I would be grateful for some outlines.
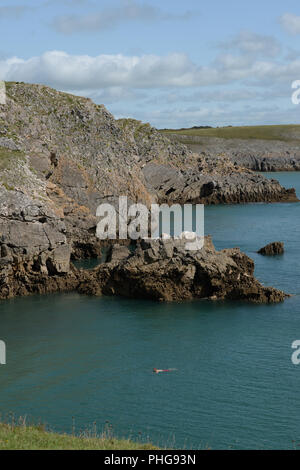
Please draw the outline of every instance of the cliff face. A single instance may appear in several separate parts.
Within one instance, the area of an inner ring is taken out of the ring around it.
[[[149,204],[158,198],[147,190],[142,168],[148,160],[165,162],[169,160],[180,166],[193,155],[184,146],[170,143],[149,126],[133,120],[118,121],[102,106],[95,105],[91,100],[57,92],[45,86],[7,83],[7,104],[0,106],[0,179],[2,195],[0,203],[5,205],[7,197],[14,198],[18,193],[19,205],[16,209],[19,219],[28,206],[39,207],[37,218],[46,217],[47,224],[49,212],[65,225],[64,232],[71,245],[75,256],[93,254],[97,248],[97,241],[95,237],[96,209],[99,204],[106,201],[114,203],[118,195],[127,195],[129,200]]]
[[[299,140],[291,141],[277,140],[249,139],[236,139],[201,136],[194,136],[174,134],[169,134],[170,139],[175,142],[183,140],[190,150],[194,152],[206,152],[210,157],[226,153],[227,158],[233,163],[245,168],[255,171],[267,172],[278,171],[300,171],[300,150],[299,133],[295,137]],[[286,139],[290,136],[287,133]]]
[[[97,256],[100,251],[100,243],[96,236],[96,207],[103,202],[116,203],[118,195],[127,195],[129,201],[142,202],[148,205],[152,202],[194,202],[215,203],[259,201],[277,201],[296,200],[295,192],[284,189],[275,181],[271,181],[244,170],[226,159],[212,161],[203,156],[191,152],[186,146],[170,141],[149,125],[130,119],[116,121],[103,105],[95,105],[91,100],[59,92],[45,86],[20,83],[6,83],[7,103],[0,106],[0,298],[21,294],[23,290],[44,291],[41,282],[51,291],[62,288],[71,288],[73,276],[70,270],[70,254],[74,258]],[[68,281],[63,280],[66,273],[71,273]],[[35,281],[40,285],[38,289],[33,288]],[[19,279],[12,288],[13,280]]]

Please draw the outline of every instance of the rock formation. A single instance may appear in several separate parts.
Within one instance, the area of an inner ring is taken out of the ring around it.
[[[96,237],[96,207],[105,201],[117,206],[118,195],[126,195],[130,202],[141,202],[149,206],[152,202],[203,203],[208,204],[271,201],[297,201],[294,190],[285,189],[275,180],[268,180],[234,164],[228,159],[217,158],[213,161],[206,157],[191,152],[186,146],[171,141],[147,124],[131,119],[115,120],[103,105],[96,105],[91,100],[56,91],[45,86],[11,82],[6,84],[7,98],[5,105],[0,105],[0,299],[35,292],[51,292],[76,288],[83,275],[70,265],[70,260],[99,256],[104,243]]]
[[[186,240],[143,240],[139,242],[134,252],[127,247],[119,245],[112,246],[108,261],[91,270],[77,269],[72,265],[66,272],[64,248],[46,260],[3,265],[0,271],[0,300],[18,295],[29,295],[35,293],[67,292],[75,290],[82,294],[95,295],[117,295],[135,298],[153,299],[160,301],[179,301],[197,299],[221,300],[225,299],[250,301],[256,303],[274,303],[283,301],[286,296],[283,292],[273,288],[262,286],[254,277],[254,262],[237,248],[216,252],[210,237],[206,237],[204,247],[197,251],[186,251]]]
[[[142,240],[134,253],[126,252],[123,247],[115,247],[113,251],[114,255],[111,262],[100,266],[94,270],[92,278],[87,283],[80,286],[80,291],[97,294],[101,293],[110,295],[114,294],[136,298],[145,298],[163,301],[176,301],[196,299],[216,299],[245,300],[257,303],[265,303],[280,302],[284,300],[285,294],[278,290],[262,286],[254,277],[254,262],[237,248],[228,250],[216,251],[210,237],[206,237],[204,247],[200,250],[187,252],[185,240]]]
[[[264,172],[294,171],[300,171],[300,148],[299,135],[295,136],[299,140],[289,142],[286,140],[240,139],[230,139],[202,136],[195,136],[172,134],[167,134],[172,141],[184,141],[190,150],[197,153],[204,153],[211,158],[220,155],[226,156],[233,164],[255,171]]]
[[[282,187],[278,181],[274,179],[268,180],[262,176],[254,173],[250,170],[235,165],[225,156],[200,155],[194,167],[179,171],[175,168],[160,164],[154,163],[146,164],[143,168],[143,172],[149,192],[158,195],[159,202],[185,204],[183,203],[224,204],[235,204],[251,202],[292,202],[297,200],[294,188],[286,189]]]
[[[259,250],[258,253],[260,254],[269,256],[280,255],[284,253],[284,243],[282,242],[272,242]]]

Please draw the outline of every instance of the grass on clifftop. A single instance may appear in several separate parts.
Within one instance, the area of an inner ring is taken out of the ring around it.
[[[152,450],[157,449],[152,445],[147,443],[145,444],[136,443],[130,440],[119,440],[105,433],[97,437],[88,436],[78,437],[71,435],[48,432],[41,426],[30,426],[22,425],[18,426],[10,424],[0,424],[0,450]]]
[[[215,137],[229,139],[249,139],[270,140],[293,141],[300,141],[300,125],[266,125],[264,126],[254,126],[232,127],[208,128],[199,129],[195,128],[187,129],[179,129],[177,130],[167,129],[159,131],[166,134],[176,134],[184,136],[199,137]]]
[[[0,148],[0,169],[1,171],[11,166],[12,165],[14,165],[17,160],[21,160],[25,161],[23,152],[16,151],[12,151],[8,149],[2,148]]]

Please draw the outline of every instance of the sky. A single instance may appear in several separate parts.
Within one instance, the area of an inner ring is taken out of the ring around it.
[[[292,103],[292,83],[300,78],[300,0],[254,0],[247,2],[236,0],[102,0],[0,0],[0,80],[20,81],[45,84],[60,90],[89,97],[99,104],[104,104],[116,118],[129,117],[148,122],[159,128],[174,128],[207,125],[213,126],[300,123],[300,106]]]

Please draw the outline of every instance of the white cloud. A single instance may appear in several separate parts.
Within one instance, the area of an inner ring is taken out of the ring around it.
[[[129,21],[146,21],[148,22],[160,20],[185,20],[195,15],[195,12],[186,11],[185,13],[178,15],[167,13],[159,8],[147,3],[141,3],[134,0],[124,0],[118,7],[110,8],[105,8],[100,11],[95,11],[85,15],[70,15],[58,16],[53,20],[52,25],[56,31],[67,35],[76,33],[100,31],[110,29],[120,23],[123,23]]]
[[[84,55],[71,55],[61,51],[50,51],[39,56],[30,58],[26,60],[15,57],[0,60],[0,79],[22,81],[34,83],[43,83],[62,90],[72,90],[76,91],[87,90],[92,91],[116,87],[138,89],[156,89],[169,87],[184,88],[231,84],[239,82],[249,85],[272,87],[276,83],[290,83],[300,77],[300,58],[289,62],[266,60],[255,60],[243,55],[237,56],[226,54],[219,56],[211,65],[205,66],[196,64],[184,53],[175,53],[164,56],[151,55],[133,56],[125,56],[121,54],[92,56]]]
[[[112,112],[118,116],[127,115],[151,122],[158,127],[186,127],[194,125],[223,125],[230,124],[299,122],[299,107],[281,110],[282,102],[290,103],[292,82],[300,77],[300,58],[296,54],[294,60],[278,59],[258,59],[250,54],[237,54],[225,53],[220,55],[207,65],[200,65],[192,61],[186,54],[174,53],[166,56],[150,55],[141,55],[125,56],[121,54],[92,56],[86,55],[72,55],[62,51],[51,51],[29,59],[0,57],[0,79],[50,85],[57,89],[91,97],[94,101],[109,104]]]
[[[286,13],[280,17],[280,20],[281,24],[286,31],[291,34],[294,35],[300,34],[300,16],[295,15],[290,13]]]
[[[16,57],[0,61],[0,75],[2,79],[44,83],[60,88],[66,88],[76,90],[86,89],[93,90],[101,88],[115,87],[150,88],[173,86],[177,87],[194,86],[209,84],[213,81],[219,80],[217,71],[204,67],[198,67],[184,54],[176,53],[162,57],[154,55],[133,56],[115,55],[100,55],[95,57],[72,55],[59,51],[51,51],[37,57],[33,57],[27,60],[20,59]]]
[[[281,52],[281,47],[277,40],[271,36],[262,35],[247,31],[242,31],[236,36],[230,40],[222,42],[220,45],[221,48],[227,50],[236,50],[241,53],[245,55],[254,55],[256,58],[261,57],[275,57]]]

